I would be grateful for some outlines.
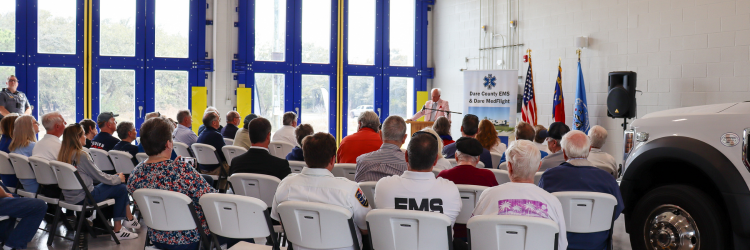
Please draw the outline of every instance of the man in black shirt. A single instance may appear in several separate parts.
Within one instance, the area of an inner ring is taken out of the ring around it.
[[[116,138],[111,134],[117,129],[115,118],[120,115],[110,112],[103,112],[99,114],[97,120],[97,124],[101,131],[98,135],[96,135],[92,141],[92,148],[102,149],[106,151],[112,150],[114,147],[120,140]]]
[[[124,151],[130,153],[132,157],[131,160],[134,166],[139,164],[135,156],[138,152],[138,147],[131,143],[137,138],[137,133],[134,124],[131,122],[123,122],[117,125],[117,129],[118,137],[123,140],[115,145],[112,150]]]
[[[252,145],[247,152],[234,158],[231,163],[230,168],[230,175],[236,173],[252,173],[270,175],[282,179],[291,173],[288,161],[274,156],[269,153],[268,148],[271,137],[271,124],[267,119],[259,117],[250,121],[248,128],[250,140]]]
[[[86,148],[91,148],[92,144],[92,139],[98,134],[98,130],[96,128],[96,124],[93,120],[89,119],[84,119],[79,122],[79,123],[83,128],[85,133],[86,141],[86,145],[83,146]]]
[[[234,111],[231,111],[226,114],[227,124],[221,131],[223,138],[235,139],[234,138],[238,129],[238,126],[240,122],[240,116],[238,112]]]

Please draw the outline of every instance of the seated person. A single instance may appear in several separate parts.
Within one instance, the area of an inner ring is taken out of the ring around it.
[[[296,113],[290,111],[283,114],[282,120],[282,124],[284,125],[273,134],[272,141],[276,142],[277,141],[286,142],[298,147],[300,146],[297,141],[295,135],[295,129],[297,126],[297,119],[298,117]]]
[[[245,117],[243,123],[243,127],[238,130],[235,135],[233,145],[242,147],[246,149],[249,149],[252,145],[252,144],[250,140],[248,126],[250,122],[254,119],[258,117],[258,116],[254,114],[250,114],[246,116]]]
[[[205,165],[207,164],[199,164],[201,173],[209,175],[220,175],[222,167],[227,172],[228,168],[225,157],[221,148],[226,145],[222,136],[219,132],[220,122],[220,118],[217,112],[207,112],[203,118],[203,123],[205,126],[205,130],[199,136],[196,143],[200,143],[210,145],[214,147],[219,159],[219,164]]]
[[[203,114],[204,116],[204,118],[207,113],[211,113],[212,112],[216,114],[216,116],[220,116],[219,112],[215,107],[211,106],[210,106],[205,109]],[[206,129],[207,125],[205,124],[201,124],[198,129],[198,131],[197,135],[200,136]],[[219,125],[219,126],[216,130],[219,132],[223,130],[223,126],[221,125]]]
[[[358,118],[358,131],[355,133],[347,136],[342,139],[337,153],[337,163],[356,163],[356,159],[363,154],[375,151],[379,149],[383,143],[379,133],[380,121],[378,116],[375,112],[367,110],[369,111],[362,112]]]
[[[337,178],[330,172],[334,167],[336,156],[336,142],[333,136],[327,133],[319,132],[304,139],[302,144],[307,167],[303,168],[302,172],[283,179],[279,185],[273,199],[271,217],[278,222],[280,217],[277,211],[278,205],[286,201],[296,201],[315,202],[339,206],[350,211],[355,226],[361,230],[356,230],[359,241],[360,249],[362,248],[361,234],[367,234],[367,227],[365,216],[371,209],[366,198],[357,183],[344,178]],[[293,249],[304,249],[294,245]],[[354,247],[341,248],[344,249],[354,249]]]
[[[494,125],[489,119],[484,119],[480,121],[476,138],[481,144],[484,148],[488,150],[492,153],[501,154],[505,151],[507,147],[506,144],[502,143],[499,137]]]
[[[97,123],[101,131],[93,138],[92,143],[92,148],[102,149],[108,151],[112,149],[120,140],[116,138],[112,135],[116,130],[117,123],[115,117],[118,117],[119,115],[112,112],[103,112],[98,115],[97,119]]]
[[[462,137],[475,138],[478,132],[479,119],[476,115],[468,114],[464,116],[462,123],[461,130]],[[480,159],[481,162],[483,162],[485,168],[495,168],[495,166],[492,166],[492,158],[489,150],[483,149]],[[455,158],[456,144],[452,143],[453,144],[447,145],[443,149],[443,154],[447,158]]]
[[[531,124],[524,122],[519,122],[516,126],[514,131],[516,140],[524,140],[533,141],[536,133],[533,126]],[[540,150],[540,159],[545,158],[548,154],[547,152]],[[500,162],[501,164],[506,162],[505,153],[503,153]],[[508,169],[503,169],[506,170]]]
[[[248,151],[234,158],[231,163],[229,171],[230,175],[236,173],[249,173],[262,174],[274,176],[282,180],[291,173],[291,169],[287,160],[276,157],[270,154],[268,147],[271,137],[271,124],[266,118],[256,118],[249,122],[250,140],[253,144]]]
[[[9,216],[11,219],[0,221],[0,242],[5,242],[4,246],[0,245],[4,249],[26,249],[28,244],[34,237],[46,212],[47,204],[43,201],[39,199],[20,197],[11,193],[4,184],[0,181],[0,216]],[[18,222],[16,219],[20,219]]]
[[[588,136],[582,132],[577,130],[569,132],[562,137],[562,147],[563,155],[566,161],[558,166],[547,170],[542,176],[539,183],[539,187],[550,193],[566,191],[580,191],[604,193],[613,195],[617,200],[617,205],[615,209],[615,219],[620,215],[624,207],[624,205],[621,195],[619,185],[610,173],[595,167],[587,158],[589,154],[591,145]],[[605,249],[607,244],[608,231],[603,231],[594,233],[574,233],[568,232],[567,237],[570,249]]]
[[[544,126],[540,125],[536,125],[535,127],[534,125],[535,132],[535,136],[533,141],[534,141],[536,146],[542,151],[547,152],[549,155],[549,149],[545,142],[548,133],[546,128]]]
[[[10,153],[9,147],[11,143],[13,134],[15,120],[19,117],[16,113],[12,113],[5,116],[0,120],[0,132],[2,135],[0,138],[0,150],[6,153]],[[15,174],[0,174],[0,178],[7,186],[15,188],[17,187],[18,179]]]
[[[29,115],[21,115],[14,123],[13,138],[10,144],[9,149],[12,153],[16,153],[28,157],[32,156],[33,149],[36,143],[36,135],[39,131],[39,125],[33,116]],[[33,193],[37,192],[39,185],[35,179],[19,179],[25,191]]]
[[[141,128],[141,143],[149,158],[133,171],[127,183],[127,189],[131,194],[141,188],[159,189],[182,193],[190,197],[201,220],[202,228],[206,234],[210,235],[199,200],[201,196],[207,193],[216,193],[217,191],[210,186],[193,167],[191,162],[170,159],[173,148],[172,133],[172,126],[166,118],[157,117],[145,121]],[[160,231],[148,228],[148,237],[158,249],[198,249],[200,237],[197,230],[175,231]],[[153,181],[155,180],[170,180],[168,181]]]
[[[550,125],[548,132],[547,130],[548,135],[547,138],[548,148],[552,153],[542,159],[542,165],[539,171],[545,171],[548,169],[556,167],[566,161],[563,156],[561,145],[561,140],[565,134],[569,132],[570,128],[565,124],[561,122],[555,122]]]
[[[589,130],[588,135],[591,141],[591,151],[589,154],[588,159],[594,166],[598,168],[606,171],[611,174],[615,178],[617,178],[618,170],[616,162],[614,158],[609,154],[601,149],[605,142],[608,135],[606,129],[599,125],[595,125]]]
[[[122,122],[117,125],[117,129],[118,137],[122,140],[114,146],[112,150],[124,151],[131,154],[131,160],[134,166],[138,166],[138,161],[136,155],[139,151],[139,147],[131,143],[136,140],[137,134],[134,123],[125,121],[127,122]],[[123,173],[128,175],[131,173]]]
[[[549,219],[557,223],[560,230],[557,249],[564,249],[568,246],[566,234],[565,220],[562,205],[556,197],[534,184],[534,176],[540,166],[540,152],[534,143],[529,140],[516,140],[511,142],[505,153],[508,157],[508,174],[511,181],[485,190],[478,199],[472,215],[517,215]],[[533,205],[531,209],[527,204]]]
[[[314,134],[313,127],[309,124],[300,124],[295,130],[295,136],[297,141],[299,145],[302,145],[302,141],[306,136]],[[304,157],[303,152],[301,146],[297,146],[285,157],[289,161],[304,161]]]
[[[116,201],[113,206],[114,216],[114,225],[113,229],[118,239],[121,240],[134,239],[138,237],[138,234],[126,230],[122,230],[122,227],[133,229],[140,229],[140,224],[133,217],[130,210],[130,201],[125,185],[125,177],[123,173],[118,173],[115,175],[105,174],[95,166],[88,153],[82,150],[82,146],[85,142],[85,135],[81,125],[77,123],[67,126],[63,133],[63,140],[58,157],[58,161],[70,164],[76,167],[77,171],[96,202],[100,202],[112,198]],[[64,201],[74,204],[82,205],[86,196],[84,190],[63,190]],[[101,183],[94,188],[93,182],[95,180]]]
[[[425,132],[433,134],[437,139],[438,141],[438,158],[439,158],[436,164],[433,168],[435,170],[440,170],[440,171],[453,168],[453,166],[447,159],[446,160],[442,154],[443,144],[443,139],[441,139],[437,132],[431,128],[427,127],[426,127],[421,130],[421,132]],[[440,117],[446,119],[448,118]]]
[[[235,136],[238,129],[238,127],[240,120],[240,116],[238,112],[234,111],[231,111],[227,113],[226,117],[227,121],[227,125],[221,130],[221,133],[224,138],[233,139]]]
[[[451,123],[446,117],[442,116],[438,117],[432,127],[440,136],[439,136],[443,142],[443,146],[446,146],[455,142],[450,135]]]
[[[396,116],[390,116],[384,121],[381,133],[383,143],[379,149],[373,152],[367,153],[362,155],[357,158],[356,163],[355,182],[371,181],[377,181],[386,176],[400,175],[407,170],[407,166],[403,152],[400,148],[404,144],[406,137],[406,124],[403,118]]]
[[[416,133],[411,139],[405,154],[409,169],[401,175],[388,176],[381,179],[377,182],[375,190],[375,203],[379,209],[393,209],[416,210],[439,212],[449,217],[453,225],[462,207],[462,202],[456,185],[447,179],[436,178],[432,171],[433,167],[436,163],[438,158],[436,139],[429,133]],[[432,206],[412,207],[413,204],[435,204]]]
[[[92,144],[92,141],[97,134],[98,134],[98,130],[96,128],[96,122],[90,119],[84,119],[79,122],[83,127],[85,132],[86,140],[86,144],[83,146],[86,148],[91,148]]]
[[[197,141],[198,137],[192,130],[192,122],[193,122],[190,110],[179,110],[176,117],[178,122],[177,128],[174,130],[172,135],[175,142],[180,142],[186,144],[188,148]]]

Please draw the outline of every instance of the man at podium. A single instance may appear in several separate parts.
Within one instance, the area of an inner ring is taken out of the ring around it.
[[[443,111],[450,111],[449,105],[448,101],[440,99],[441,95],[440,89],[434,88],[431,92],[431,100],[428,100],[419,112],[418,112],[411,118],[406,121],[413,121],[425,116],[425,121],[435,121],[438,117],[445,116],[450,122],[451,120],[450,113]]]

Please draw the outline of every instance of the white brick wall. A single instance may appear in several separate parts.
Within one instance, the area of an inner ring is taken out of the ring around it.
[[[632,69],[638,73],[638,88],[644,93],[638,95],[638,117],[652,112],[681,107],[750,100],[750,18],[750,0],[521,0],[519,27],[520,42],[525,44],[517,58],[527,49],[533,49],[534,73],[541,124],[547,126],[551,121],[552,98],[558,58],[562,58],[564,94],[566,98],[566,122],[572,123],[572,105],[575,97],[577,70],[574,37],[589,36],[589,47],[583,51],[582,68],[585,80],[591,122],[611,130],[605,149],[621,160],[622,136],[621,119],[616,120],[606,117],[607,72]],[[443,98],[451,102],[453,109],[462,110],[461,96],[448,93],[463,93],[463,75],[460,69],[465,67],[464,58],[478,57],[479,26],[489,23],[479,20],[479,0],[438,0],[434,8],[434,51],[435,78],[432,85],[443,89]],[[506,1],[496,0],[498,26],[495,31],[505,34]],[[453,134],[458,137],[461,116],[454,116]],[[520,75],[525,77],[528,64],[517,65]],[[477,60],[470,60],[468,69],[478,69]]]

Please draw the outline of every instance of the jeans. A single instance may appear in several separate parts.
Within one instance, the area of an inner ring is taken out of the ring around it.
[[[113,217],[114,221],[125,220],[126,218],[126,209],[129,204],[129,199],[127,190],[125,184],[112,185],[100,184],[96,186],[95,185],[94,189],[91,193],[96,203],[101,202],[112,197],[115,201],[113,208]],[[78,205],[82,205],[85,200],[78,203]]]
[[[8,197],[4,198],[0,198],[0,216],[9,216],[11,219],[0,221],[0,239],[8,240],[5,245],[12,248],[22,249],[26,249],[27,243],[32,240],[46,212],[47,204],[43,201],[38,199],[28,198],[13,198]],[[21,218],[14,230],[8,230],[15,224],[15,219],[11,218]]]
[[[24,190],[28,192],[35,193],[37,192],[39,185],[36,179],[19,179],[19,181],[22,185]]]

